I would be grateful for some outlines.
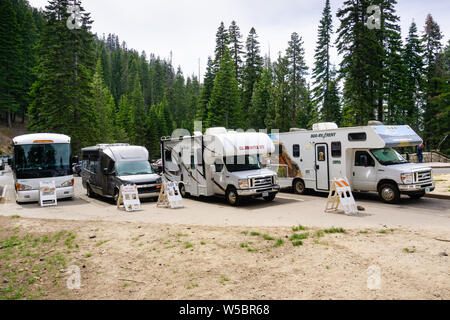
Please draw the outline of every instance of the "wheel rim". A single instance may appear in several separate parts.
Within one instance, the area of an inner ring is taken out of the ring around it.
[[[93,194],[90,192],[92,192],[90,187],[88,184],[87,189],[87,194],[89,197]]]
[[[179,188],[181,196],[184,197],[185,197],[185,193],[186,194],[184,185],[180,185],[180,188]]]
[[[388,200],[386,201],[391,201],[395,198],[395,194],[393,189],[390,187],[386,187],[382,189],[382,195],[383,199]]]
[[[236,195],[234,191],[230,191],[228,195],[229,202],[233,204],[235,204],[237,199]]]
[[[296,183],[296,190],[298,193],[302,193],[304,190],[303,184],[299,181]]]

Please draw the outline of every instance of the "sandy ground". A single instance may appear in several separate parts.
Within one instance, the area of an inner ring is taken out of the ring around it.
[[[0,298],[69,299],[450,299],[450,259],[444,254],[450,254],[450,201],[426,198],[415,200],[404,197],[399,205],[382,204],[373,194],[357,195],[357,204],[364,207],[365,211],[353,216],[337,213],[323,213],[326,198],[322,195],[299,196],[287,192],[281,193],[272,204],[261,200],[248,201],[238,208],[229,207],[221,198],[184,200],[185,208],[174,210],[156,207],[154,202],[144,201],[142,211],[131,213],[118,211],[115,206],[103,199],[89,199],[77,178],[75,200],[59,201],[57,207],[41,208],[36,204],[16,205],[9,190],[7,201],[0,203]],[[81,289],[70,290],[65,286],[69,275],[64,271],[72,265],[79,266],[81,274]],[[380,271],[380,287],[369,287],[375,269]],[[327,233],[323,230],[334,227],[346,229],[344,233]],[[293,234],[298,234],[303,244],[294,246]],[[292,231],[292,226],[305,225],[307,230]],[[58,242],[59,234],[69,237]],[[40,270],[39,277],[33,273],[36,268]],[[2,180],[10,182],[10,178],[6,176]],[[38,239],[35,247],[31,239]],[[56,241],[44,242],[44,238]]]
[[[433,178],[436,182],[436,185],[434,193],[438,193],[443,194],[450,196],[450,174],[435,174],[434,173]]]
[[[450,252],[450,243],[442,240],[448,240],[449,233],[382,229],[348,230],[344,233],[324,234],[317,238],[317,228],[294,232],[298,234],[309,233],[309,237],[303,240],[303,245],[293,246],[289,238],[295,233],[288,227],[261,227],[257,228],[196,226],[118,222],[97,222],[12,218],[0,217],[1,239],[14,232],[18,235],[31,234],[40,236],[66,230],[77,236],[74,240],[79,247],[66,254],[67,265],[78,265],[81,271],[81,286],[79,290],[68,290],[65,286],[68,277],[63,272],[56,283],[44,275],[32,286],[41,288],[45,294],[37,298],[50,299],[450,299],[450,261],[448,256],[441,256],[441,252]],[[368,280],[371,274],[369,267],[380,269],[380,286],[368,288]],[[20,264],[20,258],[8,260],[8,265]],[[6,264],[0,259],[2,274],[6,271]],[[276,239],[282,239],[284,243],[275,248]],[[263,234],[271,236],[275,240],[264,240]],[[256,231],[260,235],[250,235]]]

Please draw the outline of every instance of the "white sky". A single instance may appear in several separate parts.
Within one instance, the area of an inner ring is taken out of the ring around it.
[[[180,65],[185,76],[194,74],[198,75],[200,58],[200,73],[203,78],[207,57],[214,53],[216,31],[222,20],[228,28],[232,20],[236,21],[241,30],[244,43],[251,27],[255,27],[261,46],[262,56],[270,52],[272,60],[276,59],[279,51],[284,52],[292,32],[298,32],[304,41],[306,61],[311,71],[313,66],[318,27],[325,0],[272,0],[268,1],[254,0],[165,0],[82,0],[82,5],[94,20],[93,31],[99,35],[111,33],[118,34],[120,42],[125,41],[128,47],[135,49],[139,52],[146,50],[147,56],[151,53],[166,59],[173,52],[173,65],[175,69]],[[450,0],[398,0],[397,13],[400,17],[403,39],[406,36],[411,23],[414,19],[421,34],[426,16],[430,12],[439,25],[444,36],[442,43],[446,45],[450,35]],[[333,15],[333,25],[335,31],[339,24],[335,14],[345,0],[331,0],[331,8]],[[33,7],[43,7],[49,2],[46,0],[28,0]],[[335,64],[340,60],[335,51],[332,57]]]

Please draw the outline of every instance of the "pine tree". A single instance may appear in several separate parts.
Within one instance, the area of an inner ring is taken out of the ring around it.
[[[286,56],[289,62],[288,67],[290,106],[290,122],[293,127],[297,123],[296,116],[301,113],[305,119],[309,117],[306,111],[306,108],[309,102],[307,102],[306,89],[306,81],[305,77],[307,73],[308,68],[306,65],[304,58],[304,51],[302,38],[295,32],[291,34],[291,38],[288,43],[288,47],[286,51]],[[309,119],[304,122],[309,123]]]
[[[205,129],[206,125],[206,121],[208,116],[208,105],[214,84],[215,75],[214,70],[214,66],[211,57],[208,57],[208,61],[205,75],[204,77],[204,81],[202,86],[195,118],[198,121],[202,121],[202,125]]]
[[[234,71],[234,65],[228,48],[226,48],[223,55],[218,71],[215,78],[210,100],[208,107],[207,127],[222,126],[235,129],[242,128],[243,122],[243,116],[242,109],[239,97],[239,92],[238,83]]]
[[[442,132],[439,132],[439,125],[437,117],[439,111],[436,104],[431,103],[433,98],[439,93],[439,74],[441,71],[439,69],[438,58],[440,53],[442,36],[439,25],[434,20],[430,14],[426,17],[425,26],[425,31],[422,40],[424,47],[425,79],[425,101],[423,117],[424,127],[423,137],[426,143],[428,148],[433,148],[437,147]]]
[[[231,55],[234,63],[234,67],[235,73],[239,83],[241,83],[241,77],[242,59],[241,57],[244,52],[242,42],[241,40],[242,36],[240,32],[240,28],[239,28],[233,19],[230,26],[228,31],[229,39],[229,43]]]
[[[109,143],[115,141],[114,130],[114,114],[115,107],[113,98],[103,79],[103,70],[100,58],[97,62],[96,70],[93,78],[92,89],[92,103],[98,118],[98,127],[91,130],[98,130],[97,137],[97,143]]]
[[[157,109],[154,104],[149,110],[149,112],[147,116],[145,130],[146,128],[146,140],[145,145],[149,153],[149,159],[156,159],[160,157],[160,149],[158,131],[158,123],[159,119],[158,118]]]
[[[95,132],[91,129],[97,125],[95,111],[91,103],[92,99],[91,83],[95,64],[94,57],[93,36],[90,30],[92,22],[89,14],[85,12],[81,4],[77,0],[82,17],[82,25],[80,29],[69,29],[66,24],[70,15],[67,10],[68,0],[51,0],[44,13],[46,22],[43,28],[40,42],[38,46],[39,64],[37,69],[38,79],[33,85],[32,94],[33,99],[30,108],[30,121],[29,126],[32,131],[39,131],[43,130],[67,134],[72,137],[72,145],[74,153],[78,153],[83,145],[92,144],[96,139]]]
[[[270,109],[265,121],[268,128],[273,129],[277,129],[281,132],[289,131],[292,126],[292,120],[290,93],[288,78],[289,74],[289,60],[286,56],[282,56],[280,52],[277,62],[274,63],[273,101],[273,110]]]
[[[334,114],[336,110],[332,110],[332,106],[329,100],[339,98],[336,94],[331,98],[331,85],[332,81],[331,76],[330,54],[332,30],[332,18],[331,14],[330,1],[326,0],[319,26],[317,44],[314,57],[315,57],[314,68],[312,74],[314,79],[313,84],[314,86],[312,91],[314,103],[320,108],[321,118],[324,121],[335,121]]]
[[[242,76],[243,85],[242,100],[242,109],[246,116],[244,119],[247,123],[247,113],[249,108],[250,108],[254,85],[258,80],[262,72],[263,66],[263,60],[260,54],[260,47],[259,42],[257,39],[258,37],[254,28],[252,27],[247,38],[246,42],[245,63]]]
[[[402,54],[404,63],[406,68],[405,73],[405,87],[404,102],[403,106],[405,123],[409,124],[413,129],[418,130],[422,127],[420,119],[420,110],[423,103],[424,77],[424,65],[422,57],[423,53],[423,48],[417,34],[417,25],[412,21],[406,41],[405,47]]]
[[[145,144],[146,138],[145,124],[146,122],[146,114],[144,100],[140,83],[139,75],[134,78],[133,91],[130,93],[128,102],[131,104],[132,122],[132,136],[131,140],[134,144],[141,145]]]
[[[264,68],[261,76],[254,88],[253,93],[251,106],[248,113],[249,124],[250,128],[255,129],[262,129],[266,127],[265,122],[266,115],[272,101],[271,97],[272,93],[272,71],[268,68]]]
[[[214,67],[214,71],[217,72],[220,66],[221,61],[223,57],[225,51],[228,47],[229,43],[229,37],[227,29],[225,27],[223,22],[222,21],[216,33],[216,43],[215,52]]]
[[[6,114],[9,128],[12,126],[11,120],[13,111],[15,113],[19,106],[18,98],[19,94],[18,76],[20,69],[19,61],[18,60],[20,47],[19,30],[16,18],[16,14],[12,5],[11,0],[2,0],[0,3],[0,84],[0,112]]]

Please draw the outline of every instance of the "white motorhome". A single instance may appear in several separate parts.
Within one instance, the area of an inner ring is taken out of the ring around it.
[[[291,132],[282,133],[270,136],[278,143],[280,164],[275,168],[279,175],[279,180],[282,187],[292,186],[296,193],[303,194],[308,189],[325,192],[329,191],[331,183],[334,178],[348,177],[352,190],[364,192],[371,191],[377,192],[382,200],[389,203],[394,203],[398,201],[401,194],[406,194],[413,198],[420,198],[426,193],[434,190],[435,184],[432,178],[432,169],[420,164],[410,163],[406,160],[393,148],[400,147],[415,146],[422,143],[422,139],[407,125],[385,125],[369,122],[369,126],[338,128],[335,123],[321,123],[313,125],[313,130],[291,129]]]
[[[237,205],[242,197],[262,197],[268,201],[272,201],[280,189],[277,179],[277,175],[272,171],[262,167],[261,157],[274,151],[274,144],[266,133],[228,131],[223,127],[206,129],[205,135],[195,131],[194,136],[186,136],[178,138],[161,138],[161,147],[163,166],[163,174],[167,180],[179,182],[180,193],[184,196],[188,195],[200,196],[224,195],[230,205]]]
[[[71,138],[67,135],[47,133],[37,133],[18,136],[13,139],[14,156],[13,157],[12,166],[17,203],[39,201],[39,194],[40,182],[55,182],[56,194],[58,199],[65,198],[72,198],[74,195],[74,180],[71,167],[71,148],[70,144]]]

